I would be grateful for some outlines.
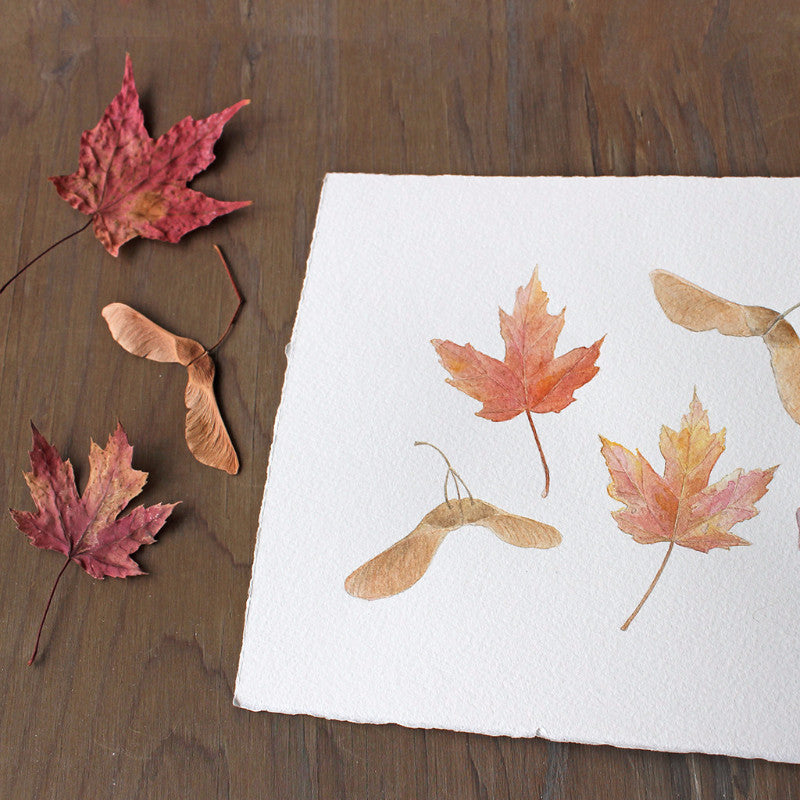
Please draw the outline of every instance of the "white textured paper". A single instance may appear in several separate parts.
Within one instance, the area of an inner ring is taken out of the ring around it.
[[[729,299],[782,310],[800,300],[800,179],[395,177],[335,174],[325,181],[277,419],[258,534],[235,703],[246,708],[350,720],[681,751],[699,751],[800,762],[800,556],[795,512],[800,502],[800,427],[782,410],[763,341],[687,331],[667,320],[653,294],[648,272],[662,267]],[[626,633],[619,630],[659,569],[667,544],[640,545],[617,528],[598,434],[643,452],[659,473],[664,468],[657,441],[662,423],[677,429],[696,388],[714,429],[727,428],[727,445],[711,481],[735,470],[780,465],[755,517],[732,529],[753,545],[703,553],[677,547],[652,595]],[[525,415],[495,423],[475,416],[481,404],[450,386],[429,340],[445,338],[502,358],[497,309],[512,311],[516,289],[527,283],[536,264],[553,314],[566,305],[566,323],[555,354],[605,336],[597,373],[562,413],[537,415],[536,421],[552,474],[551,494],[542,500],[542,469]],[[443,497],[444,463],[433,450],[412,445],[424,439],[441,447],[478,498],[558,527],[564,542],[552,550],[516,549],[476,526],[449,535],[419,583],[395,597],[367,602],[347,595],[343,581],[354,569],[407,534]]]

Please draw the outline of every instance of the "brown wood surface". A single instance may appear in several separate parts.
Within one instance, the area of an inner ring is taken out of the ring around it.
[[[797,175],[800,167],[800,15],[787,0],[629,0],[614,3],[585,0],[408,0],[191,0],[108,2],[8,0],[0,8],[0,247],[3,277],[85,219],[57,197],[46,177],[75,169],[81,131],[93,126],[120,84],[125,50],[131,51],[148,127],[156,135],[187,114],[206,115],[247,96],[253,102],[230,122],[217,149],[218,162],[192,185],[217,197],[255,203],[174,245],[134,240],[113,260],[87,230],[48,255],[0,298],[0,506],[31,508],[23,480],[32,420],[86,478],[89,437],[103,442],[119,418],[135,447],[135,465],[152,473],[144,500],[183,500],[155,545],[140,552],[147,578],[96,581],[72,566],[65,574],[45,629],[41,658],[31,669],[25,665],[46,596],[62,558],[30,547],[7,515],[0,522],[0,799],[57,798],[374,798],[721,799],[800,797],[800,767],[700,755],[673,755],[243,712],[231,705],[260,499],[289,338],[304,271],[322,178],[328,170],[403,173]],[[107,302],[126,301],[177,332],[212,343],[235,305],[211,244],[221,244],[247,300],[239,322],[218,355],[218,392],[243,468],[231,478],[194,462],[182,441],[184,369],[129,357],[111,339],[99,313]]]

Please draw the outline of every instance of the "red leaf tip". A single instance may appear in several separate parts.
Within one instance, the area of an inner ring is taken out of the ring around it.
[[[32,448],[30,455],[34,455],[34,452],[52,447],[32,421],[30,422],[32,435]]]

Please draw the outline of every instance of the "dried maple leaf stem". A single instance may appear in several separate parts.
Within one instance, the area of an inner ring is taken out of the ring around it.
[[[244,299],[240,292],[227,262],[221,250],[217,245],[213,245],[222,262],[237,298],[238,303],[233,315],[230,320],[227,327],[215,344],[205,350],[186,365],[188,367],[196,361],[209,353],[219,347],[229,334],[238,317],[244,303]]]
[[[45,608],[37,633],[33,651],[27,663],[28,667],[32,665],[37,655],[42,631],[50,607],[57,587],[60,580],[71,560],[71,556],[69,556],[56,577]]]
[[[22,267],[0,287],[0,294],[2,294],[5,290],[13,281],[24,273],[27,269],[52,250],[59,245],[82,232],[93,222],[91,218],[85,225],[58,240],[43,251]]]
[[[531,412],[526,409],[526,414],[538,449],[545,476],[545,487],[542,493],[542,497],[544,498],[548,496],[550,484],[550,474],[541,443],[532,418]]]
[[[664,558],[653,580],[639,603],[633,612],[621,627],[621,631],[626,631],[641,609],[652,592],[662,573],[673,550],[675,542],[671,541]]]

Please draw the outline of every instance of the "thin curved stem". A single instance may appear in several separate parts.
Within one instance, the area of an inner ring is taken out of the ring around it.
[[[438,447],[426,441],[415,441],[413,446],[427,446],[432,448],[438,452],[442,457],[447,465],[448,471],[454,471],[451,464],[449,460],[442,450]]]
[[[782,320],[790,313],[799,308],[800,308],[800,301],[785,311],[780,314],[771,322],[769,326],[761,336],[765,336]]]
[[[451,470],[448,472],[453,474],[453,480],[455,487],[457,496],[457,500],[461,518],[464,525],[465,519],[464,510],[461,501],[462,500],[461,493],[459,486],[459,482],[455,473]]]
[[[4,283],[0,289],[0,294],[2,294],[10,284],[20,276],[31,266],[56,247],[64,242],[85,230],[93,222],[91,217],[88,222],[80,228],[63,237],[43,251],[22,267]]]
[[[436,446],[426,441],[415,441],[413,446],[428,446],[434,449],[441,455],[445,462],[448,470],[446,475],[444,488],[445,490],[445,502],[450,505],[447,493],[447,487],[450,475],[452,475],[456,490],[457,495],[460,503],[461,497],[458,485],[459,481],[467,493],[471,502],[474,503],[474,498],[469,488],[461,476],[455,470],[452,466],[449,460],[442,450]]]
[[[471,503],[475,503],[474,498],[468,487],[461,476],[454,470],[450,470],[454,478],[454,482],[455,482],[457,486],[459,481],[467,493],[471,502]]]
[[[639,603],[633,612],[621,627],[621,631],[626,631],[631,623],[637,615],[652,592],[662,573],[673,550],[675,542],[671,541],[664,558],[653,580]]]
[[[541,444],[540,440],[533,421],[530,411],[526,410],[526,414],[538,449],[545,476],[545,486],[541,496],[544,498],[548,496],[550,485],[550,473]]]
[[[56,578],[51,591],[38,629],[34,649],[26,665],[31,666],[35,659],[38,652],[39,644],[41,635],[45,621],[47,615],[57,587],[60,580],[63,574],[72,559],[68,556],[66,561],[59,572]]]
[[[229,334],[238,317],[244,302],[243,298],[234,279],[228,264],[221,250],[217,245],[213,245],[225,269],[238,301],[237,306],[229,322],[227,327],[215,344],[205,350],[186,365],[187,367],[196,361],[209,353],[219,347]]]

